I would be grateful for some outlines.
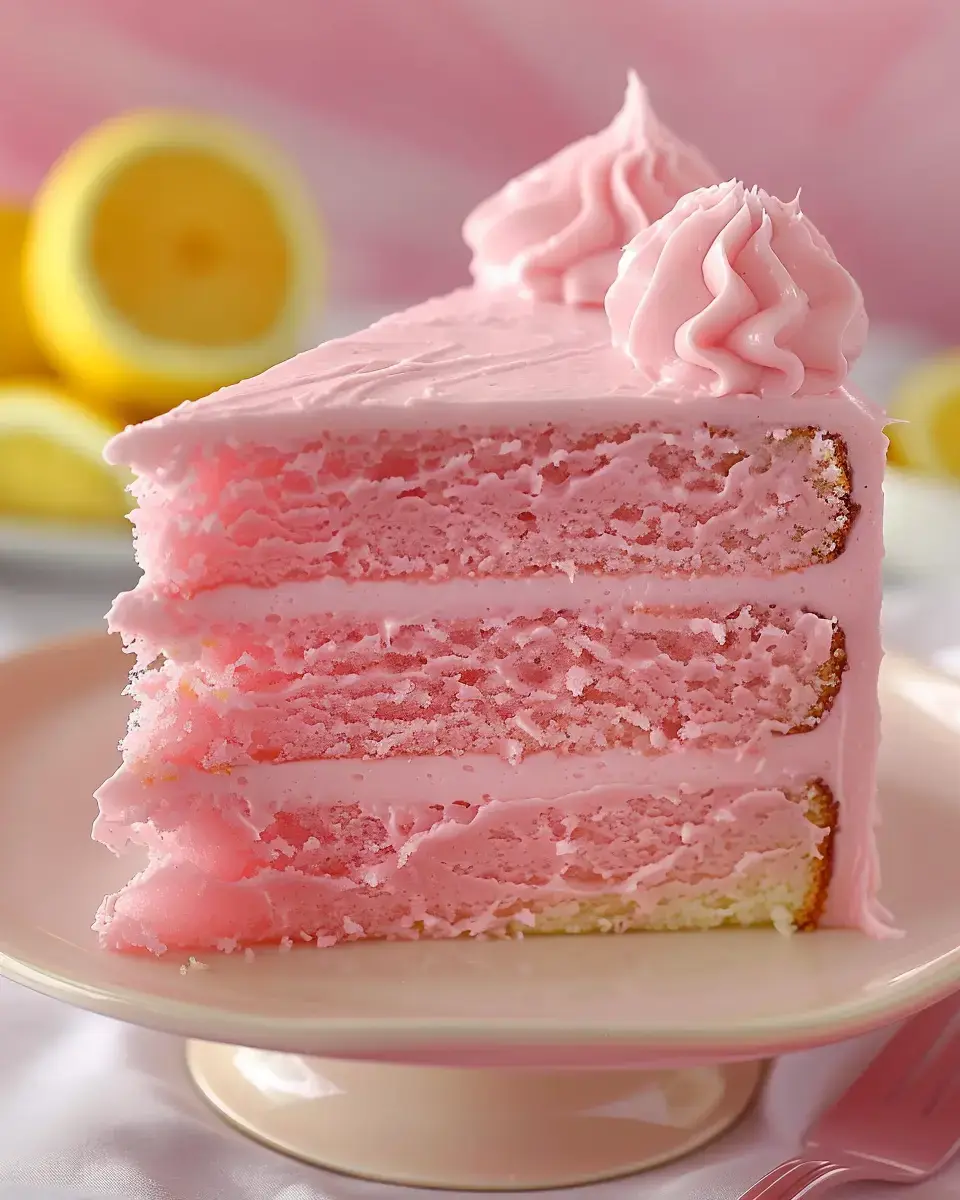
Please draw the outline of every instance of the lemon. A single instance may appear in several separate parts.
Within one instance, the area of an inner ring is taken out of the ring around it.
[[[153,110],[107,121],[77,142],[54,167],[37,195],[25,257],[25,294],[41,344],[58,369],[90,395],[161,406],[195,397],[259,372],[294,353],[318,294],[322,254],[317,218],[296,174],[263,142],[226,120],[190,113]]]
[[[885,431],[889,442],[886,459],[888,464],[898,467],[908,467],[907,457],[901,443],[901,432],[902,426],[894,424],[886,426]]]
[[[952,351],[930,359],[912,369],[904,378],[891,406],[891,416],[903,420],[905,424],[892,426],[888,431],[898,461],[907,467],[933,475],[960,480],[960,351]]]
[[[0,203],[0,375],[32,374],[44,371],[46,367],[43,355],[36,341],[24,303],[22,281],[22,259],[30,213],[23,207],[12,203]]]
[[[78,523],[118,524],[133,505],[123,491],[130,477],[108,466],[102,459],[104,445],[121,427],[121,422],[99,412],[59,385],[47,379],[18,379],[0,384],[0,515]]]

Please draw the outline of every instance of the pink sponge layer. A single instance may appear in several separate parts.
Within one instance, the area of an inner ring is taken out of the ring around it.
[[[329,618],[289,623],[285,631],[267,625],[216,647],[220,668],[169,663],[136,679],[132,689],[140,705],[123,747],[128,762],[162,761],[207,769],[256,762],[494,752],[514,761],[539,749],[586,754],[616,746],[656,754],[684,745],[702,749],[729,748],[772,731],[782,733],[813,727],[830,704],[843,667],[843,648],[832,621],[808,612],[750,605],[733,609],[615,609],[598,612],[547,611],[535,617],[401,623],[387,633],[379,622]]]
[[[419,433],[329,434],[294,455],[251,444],[196,456],[189,466],[189,486],[165,483],[162,475],[136,485],[140,506],[134,517],[144,572],[183,595],[238,582],[260,586],[330,575],[369,580],[409,577],[438,580],[461,576],[519,576],[561,570],[672,575],[763,574],[798,569],[839,553],[853,518],[842,440],[811,429],[775,431],[758,424],[735,433],[703,424],[682,429],[656,422],[596,430],[552,426]]]
[[[816,920],[827,880],[834,818],[828,794],[816,780],[795,789],[731,786],[699,792],[651,796],[626,787],[596,788],[554,800],[439,804],[392,809],[389,822],[367,813],[354,804],[310,802],[276,815],[258,834],[244,817],[242,798],[223,793],[217,810],[199,792],[167,810],[180,813],[168,829],[131,827],[133,837],[151,847],[152,866],[102,907],[98,924],[104,944],[114,948],[209,947],[301,936],[326,943],[360,937],[453,936],[460,933],[502,933],[554,908],[574,919],[592,906],[638,925],[656,925],[658,907],[665,902],[718,903],[717,896],[738,897],[756,887],[795,898],[790,916],[798,926]],[[232,844],[222,836],[227,827],[235,830]],[[714,923],[727,919],[721,902]]]

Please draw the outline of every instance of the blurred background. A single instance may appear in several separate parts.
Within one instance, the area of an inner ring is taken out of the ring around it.
[[[0,0],[0,650],[98,621],[109,595],[133,576],[120,479],[99,466],[98,449],[113,429],[259,369],[326,336],[355,329],[379,314],[466,282],[468,256],[458,233],[465,212],[509,177],[609,121],[621,102],[627,68],[636,67],[661,117],[729,175],[791,197],[802,185],[804,207],[863,287],[874,332],[857,376],[861,385],[912,426],[895,444],[887,496],[890,580],[899,604],[937,584],[946,621],[957,606],[950,579],[960,576],[960,341],[960,72],[960,4],[953,0],[452,0]],[[170,219],[163,181],[172,179],[210,229],[209,239],[178,246],[177,257],[150,263],[148,295],[123,267]],[[209,278],[206,309],[178,305],[178,280]],[[133,168],[160,145],[178,152],[158,176]],[[166,335],[183,343],[183,354],[158,363],[150,348]],[[274,239],[278,254],[252,259],[249,250]],[[129,187],[105,189],[125,172]]]
[[[647,0],[271,0],[4,0],[0,8],[0,189],[29,199],[56,158],[87,129],[112,115],[146,106],[175,106],[227,114],[270,136],[297,161],[326,220],[331,241],[330,290],[338,304],[392,307],[462,283],[467,261],[458,230],[465,211],[508,178],[576,137],[604,126],[620,105],[627,68],[635,65],[665,121],[704,149],[725,176],[736,174],[785,196],[803,186],[805,204],[864,288],[873,318],[914,321],[947,338],[956,336],[960,301],[957,236],[960,5],[951,0]]]

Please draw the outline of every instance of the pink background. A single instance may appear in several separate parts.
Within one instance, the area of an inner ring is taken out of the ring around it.
[[[113,113],[143,105],[182,105],[228,112],[274,135],[300,162],[325,212],[333,243],[332,290],[340,302],[389,304],[439,291],[465,279],[466,255],[458,236],[465,210],[510,175],[565,143],[606,123],[619,105],[627,66],[636,65],[662,115],[689,139],[698,142],[725,175],[736,174],[786,196],[803,184],[805,207],[862,282],[873,317],[907,319],[960,338],[960,0],[0,0],[0,189],[28,196],[56,156],[86,127]]]

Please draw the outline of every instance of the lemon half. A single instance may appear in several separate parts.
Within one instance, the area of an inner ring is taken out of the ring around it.
[[[189,113],[160,111],[134,114],[106,122],[78,141],[55,166],[38,193],[25,256],[25,293],[41,345],[59,370],[88,393],[113,400],[165,404],[195,397],[258,372],[296,352],[321,284],[321,237],[314,209],[296,173],[268,145],[228,121]]]
[[[960,351],[953,351],[933,358],[915,367],[904,378],[891,406],[891,415],[907,423],[892,426],[887,432],[896,448],[897,460],[907,467],[933,475],[960,480]]]
[[[0,383],[0,516],[88,524],[119,524],[133,505],[124,490],[130,476],[107,465],[101,456],[107,440],[120,430],[122,422],[100,413],[59,385],[44,379],[23,379]]]
[[[8,376],[41,373],[47,369],[44,357],[39,347],[24,303],[23,292],[23,256],[29,220],[28,210],[19,204],[0,202],[0,375]]]

